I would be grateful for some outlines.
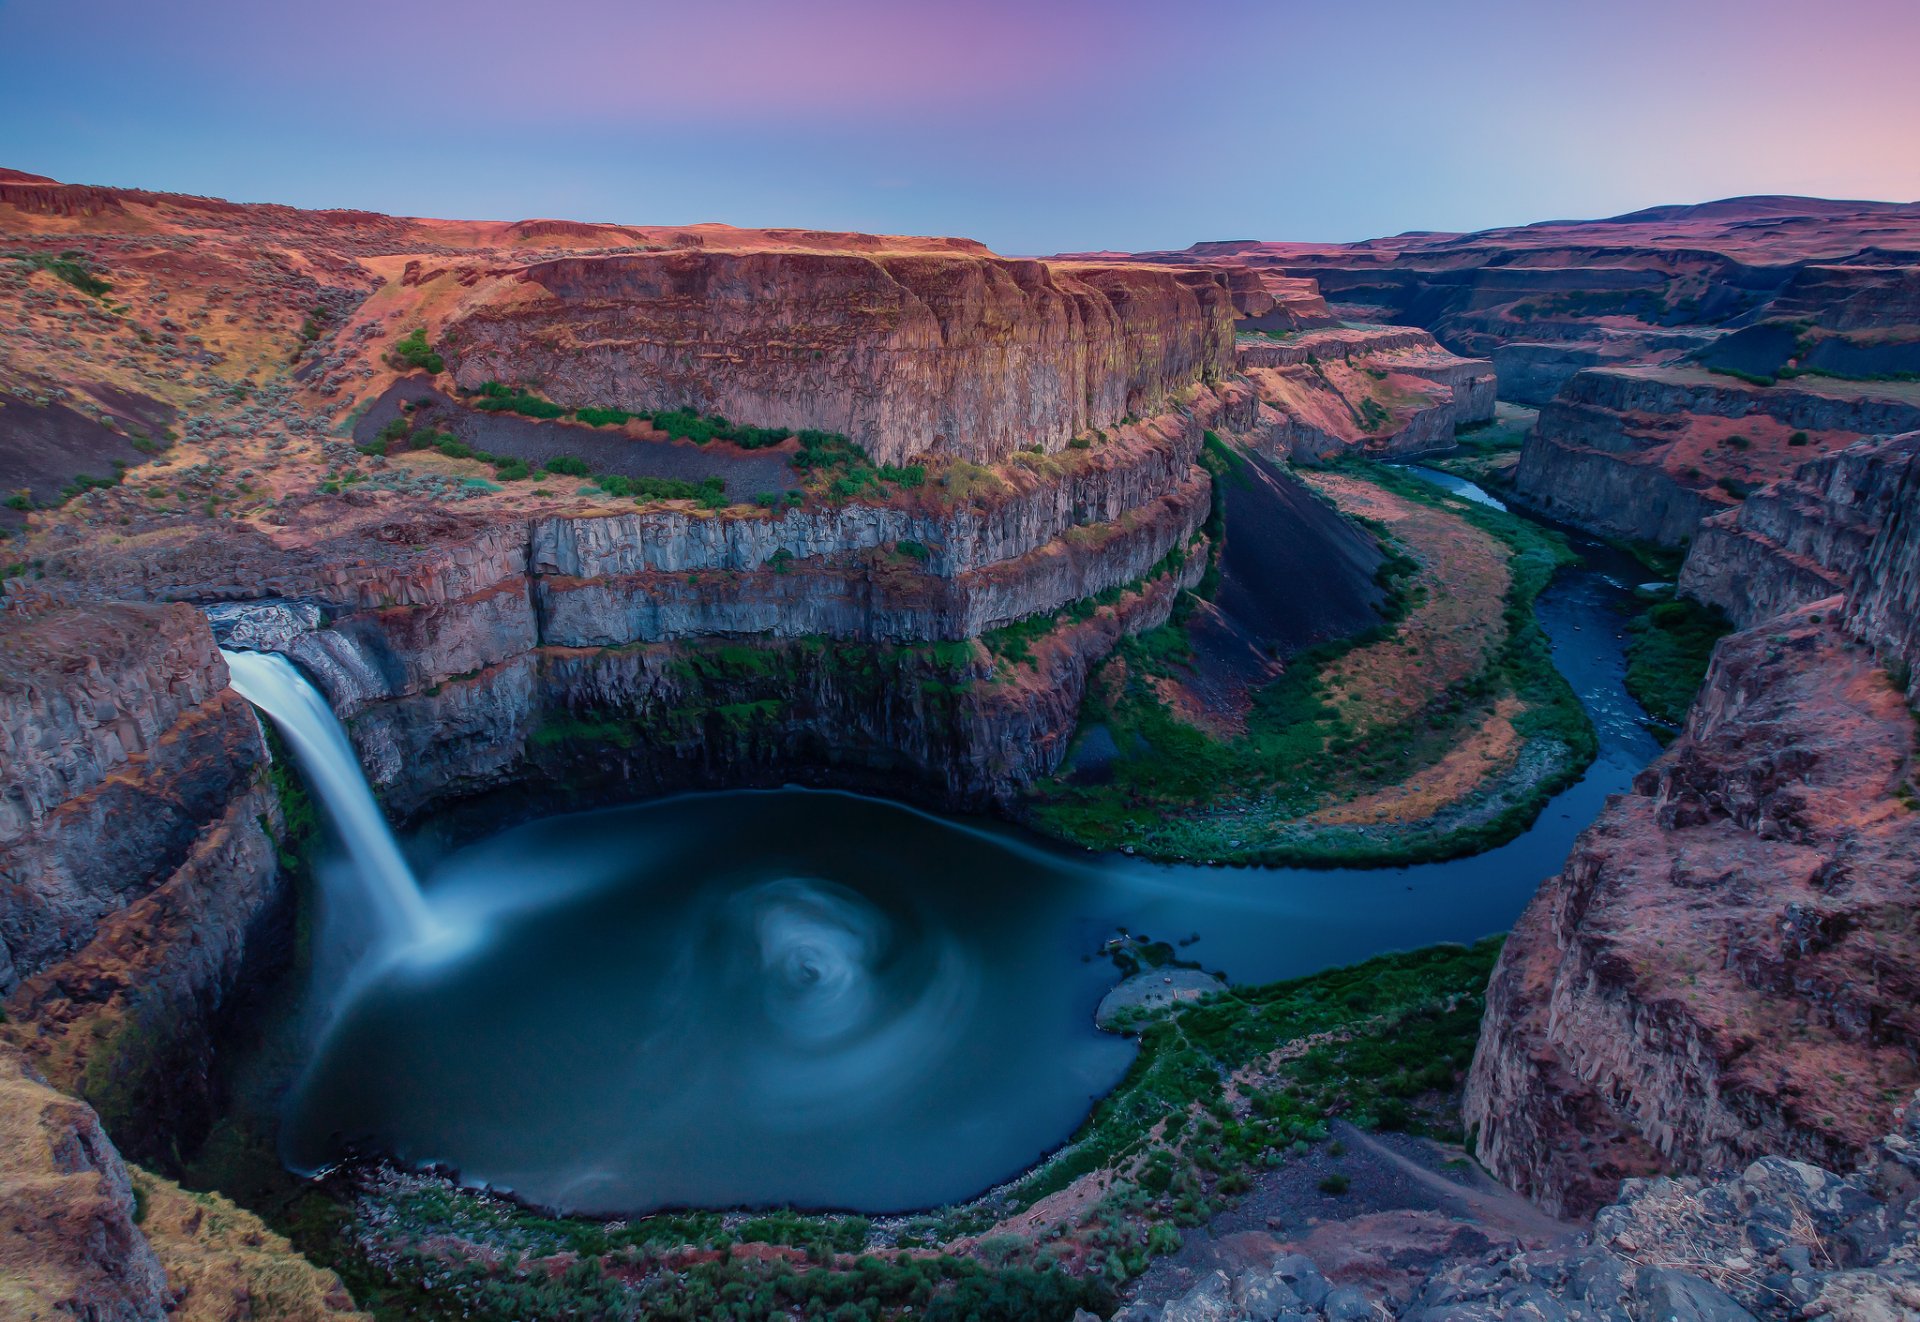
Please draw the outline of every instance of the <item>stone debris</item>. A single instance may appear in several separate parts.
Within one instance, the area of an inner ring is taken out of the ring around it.
[[[1745,1322],[1817,1318],[1848,1322],[1909,1322],[1920,1317],[1920,1094],[1915,1094],[1895,1132],[1878,1141],[1858,1171],[1844,1176],[1810,1164],[1768,1156],[1717,1182],[1690,1177],[1627,1180],[1614,1203],[1598,1212],[1591,1231],[1569,1246],[1516,1253],[1503,1251],[1443,1263],[1402,1298],[1362,1283],[1330,1283],[1310,1258],[1291,1252],[1233,1276],[1218,1270],[1164,1306],[1133,1303],[1117,1312],[1111,1322],[1280,1322],[1286,1320],[1449,1322]]]

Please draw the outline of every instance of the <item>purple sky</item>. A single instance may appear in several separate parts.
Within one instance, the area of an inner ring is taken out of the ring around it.
[[[1481,3],[1071,0],[950,4],[848,0],[675,0],[671,3],[334,0],[298,5],[275,0],[0,0],[0,164],[66,179],[322,206],[486,219],[548,216],[647,223],[703,221],[969,235],[1010,253],[1174,247],[1209,238],[1357,239],[1409,229],[1466,229],[1761,191],[1920,200],[1920,0],[1537,0]]]

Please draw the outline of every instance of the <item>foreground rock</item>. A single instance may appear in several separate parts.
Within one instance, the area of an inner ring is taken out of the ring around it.
[[[1705,1172],[1735,1167],[1770,1153],[1845,1168],[1862,1155],[1918,1079],[1920,952],[1905,916],[1920,899],[1920,818],[1900,796],[1914,756],[1914,719],[1882,668],[1841,629],[1839,598],[1723,641],[1683,737],[1584,833],[1562,874],[1545,884],[1516,926],[1497,967],[1464,1110],[1488,1169],[1552,1210],[1584,1215],[1607,1199],[1621,1177],[1668,1169]]]
[[[1218,1271],[1163,1307],[1132,1306],[1116,1314],[1116,1322],[1275,1322],[1284,1318],[1352,1322],[1393,1317],[1428,1322],[1495,1322],[1499,1319],[1723,1322],[1820,1317],[1866,1322],[1892,1322],[1920,1314],[1920,1098],[1906,1107],[1900,1129],[1872,1143],[1860,1168],[1849,1175],[1773,1156],[1757,1160],[1729,1179],[1632,1179],[1596,1217],[1591,1234],[1570,1245],[1461,1257],[1442,1264],[1410,1288],[1393,1290],[1329,1280],[1313,1257],[1291,1251],[1234,1274]]]
[[[14,1052],[0,1047],[0,1214],[7,1234],[0,1252],[0,1315],[21,1321],[77,1317],[96,1322],[226,1322],[241,1318],[295,1322],[344,1322],[360,1317],[335,1274],[312,1268],[255,1217],[216,1195],[194,1195],[124,1163],[88,1105],[50,1089]]]

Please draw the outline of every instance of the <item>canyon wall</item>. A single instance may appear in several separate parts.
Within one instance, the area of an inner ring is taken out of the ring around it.
[[[1920,858],[1920,814],[1911,807],[1915,720],[1871,652],[1848,636],[1841,598],[1830,598],[1723,641],[1682,737],[1584,832],[1562,873],[1545,883],[1513,931],[1496,969],[1464,1107],[1481,1159],[1497,1176],[1559,1213],[1584,1214],[1611,1198],[1621,1177],[1658,1170],[1719,1171],[1771,1153],[1846,1170],[1889,1125],[1892,1107],[1920,1082],[1920,951],[1910,922]]]
[[[1916,794],[1913,658],[1920,653],[1920,494],[1913,463],[1920,435],[1851,445],[1813,460],[1702,526],[1682,571],[1681,590],[1722,607],[1746,628],[1721,643],[1680,740],[1582,835],[1563,872],[1543,885],[1512,934],[1495,974],[1465,1106],[1484,1162],[1503,1178],[1558,1212],[1583,1213],[1609,1198],[1620,1177],[1657,1171],[1716,1172],[1772,1152],[1845,1170],[1888,1123],[1890,1106],[1920,1081],[1920,953],[1909,918],[1920,897],[1920,794]]]
[[[567,258],[530,265],[470,302],[442,330],[460,384],[471,389],[488,380],[537,384],[548,397],[568,406],[614,406],[641,413],[686,408],[750,424],[844,432],[882,464],[944,455],[986,464],[1033,446],[1056,452],[1076,435],[1158,410],[1169,393],[1231,374],[1233,302],[1224,275],[1129,267],[1073,266],[952,254],[868,255],[812,252],[723,253],[684,251]]]
[[[1895,434],[1920,427],[1920,400],[1848,382],[1809,380],[1763,387],[1693,369],[1623,368],[1583,370],[1541,411],[1537,427],[1527,438],[1514,479],[1514,494],[1525,504],[1551,517],[1614,536],[1670,547],[1684,546],[1701,520],[1726,510],[1759,485],[1791,473],[1806,454],[1842,447],[1864,436]]]
[[[1086,669],[1125,632],[1156,625],[1204,568],[1211,483],[1194,461],[1206,430],[1257,424],[1257,403],[1243,386],[1197,392],[1189,409],[1124,426],[1099,446],[1012,470],[1008,482],[968,503],[813,507],[776,514],[665,509],[533,519],[506,525],[446,518],[428,542],[395,555],[370,528],[367,562],[340,578],[331,564],[262,556],[210,611],[224,639],[290,654],[317,680],[348,723],[373,781],[390,808],[403,814],[530,776],[553,781],[589,773],[582,745],[600,743],[598,778],[628,781],[629,796],[689,784],[763,783],[808,776],[901,792],[951,808],[1009,802],[1023,785],[1057,767],[1073,727]],[[999,626],[1072,608],[1044,665],[1033,671],[997,660],[976,638]]]
[[[187,605],[121,605],[15,611],[0,640],[0,734],[6,749],[0,792],[7,813],[0,827],[0,965],[9,1037],[55,1081],[94,1100],[138,1150],[156,1150],[204,1131],[213,1111],[211,1024],[239,980],[246,947],[283,900],[272,832],[278,813],[259,727],[249,706],[226,687],[226,672],[204,619]]]
[[[1717,606],[1742,628],[1807,603],[1842,593],[1859,578],[1862,601],[1881,593],[1883,576],[1902,577],[1883,561],[1870,565],[1876,537],[1903,506],[1906,473],[1920,447],[1920,432],[1882,441],[1863,441],[1801,464],[1792,475],[1762,487],[1736,507],[1706,519],[1697,530],[1678,579],[1679,595]],[[1890,636],[1879,641],[1902,654],[1911,654],[1905,640]]]

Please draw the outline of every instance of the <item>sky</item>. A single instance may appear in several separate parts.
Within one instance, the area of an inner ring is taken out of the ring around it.
[[[1172,248],[1211,238],[1351,241],[1413,229],[1463,230],[1760,192],[1920,201],[1920,0],[1430,0],[1311,1],[896,0],[456,0],[0,0],[0,165],[73,181],[402,214],[512,220],[537,216],[668,225],[703,221],[973,237],[1005,253]]]

